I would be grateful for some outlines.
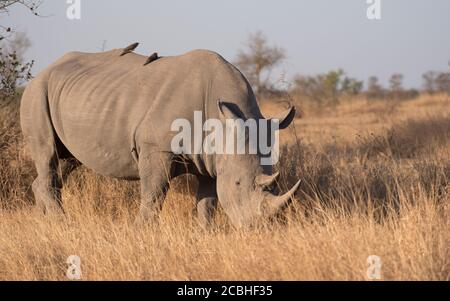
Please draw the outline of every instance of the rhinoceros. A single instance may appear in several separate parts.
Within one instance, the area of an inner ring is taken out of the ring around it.
[[[171,179],[187,172],[198,177],[197,206],[198,221],[205,227],[210,224],[218,202],[233,224],[238,227],[251,224],[256,220],[273,216],[288,204],[299,186],[299,182],[284,194],[278,195],[270,188],[278,176],[271,167],[261,165],[260,154],[193,154],[175,153],[171,148],[171,123],[178,118],[192,120],[194,111],[201,111],[205,118],[259,120],[264,119],[249,83],[239,70],[217,53],[206,50],[194,50],[182,55],[148,59],[144,56],[134,53],[132,48],[119,49],[98,53],[71,52],[66,54],[35,77],[26,87],[21,102],[21,125],[24,137],[38,174],[32,185],[37,207],[46,212],[64,212],[61,199],[62,178],[61,170],[75,160],[102,175],[129,180],[140,180],[141,202],[138,220],[147,221],[156,219],[161,208]],[[296,110],[292,107],[276,117],[280,129],[286,128],[294,118]]]

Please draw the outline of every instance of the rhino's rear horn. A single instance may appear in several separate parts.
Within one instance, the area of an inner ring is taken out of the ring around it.
[[[265,175],[265,174],[257,176],[255,179],[255,183],[259,186],[266,187],[268,187],[274,183],[279,177],[279,172],[277,172],[272,175]]]
[[[135,42],[137,43],[134,43],[130,45],[123,49],[122,53],[119,55],[122,56],[131,52],[132,52],[138,47],[139,43]]]

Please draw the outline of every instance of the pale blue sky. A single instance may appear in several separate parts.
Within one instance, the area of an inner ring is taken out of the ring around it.
[[[107,49],[123,47],[136,41],[142,43],[136,51],[145,55],[156,51],[161,55],[176,55],[192,49],[203,48],[217,51],[230,61],[234,60],[238,49],[243,45],[248,34],[259,30],[265,33],[272,43],[285,48],[288,58],[274,75],[278,76],[285,71],[290,79],[295,74],[313,74],[341,67],[350,75],[365,80],[371,75],[377,75],[385,84],[391,73],[399,72],[405,74],[405,87],[421,87],[421,73],[430,70],[449,70],[447,63],[450,59],[450,0],[382,0],[382,20],[373,22],[366,18],[367,0],[282,0],[276,1],[254,0],[229,0],[225,1],[203,0],[162,0],[158,1],[130,0],[125,1],[105,0],[81,0],[81,20],[73,21],[66,19],[66,0],[44,0],[39,13],[49,17],[39,18],[35,17],[21,7],[13,7],[9,16],[1,16],[0,25],[15,27],[19,31],[25,31],[33,44],[27,54],[28,58],[36,60],[34,73],[38,72],[66,52],[74,50],[92,52],[100,50],[105,39]]]

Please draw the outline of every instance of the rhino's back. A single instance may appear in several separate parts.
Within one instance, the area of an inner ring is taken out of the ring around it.
[[[131,155],[131,150],[133,146],[133,132],[138,120],[146,109],[146,105],[137,89],[137,83],[126,77],[133,77],[133,73],[117,64],[114,59],[120,58],[116,51],[99,54],[69,53],[47,69],[43,76],[48,76],[48,99],[52,122],[56,132],[62,142],[75,157],[87,166],[102,174],[122,178],[137,178],[137,167]]]
[[[55,130],[62,142],[73,155],[84,164],[102,174],[118,177],[137,178],[137,166],[132,155],[132,150],[135,146],[135,139],[142,122],[147,127],[139,132],[145,132],[145,140],[171,142],[164,138],[169,136],[171,123],[176,118],[192,118],[194,110],[203,110],[209,84],[217,64],[223,64],[214,53],[206,51],[195,51],[179,56],[162,58],[143,67],[146,57],[132,53],[120,57],[121,50],[113,50],[104,53],[92,54],[74,52],[67,54],[42,73],[48,79],[48,98],[52,121]]]

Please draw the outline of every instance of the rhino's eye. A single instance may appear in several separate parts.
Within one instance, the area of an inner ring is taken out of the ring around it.
[[[240,185],[240,181],[239,180],[234,183],[238,186]]]

